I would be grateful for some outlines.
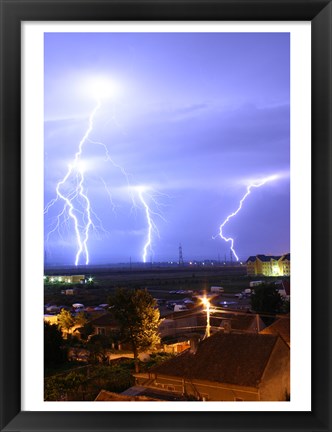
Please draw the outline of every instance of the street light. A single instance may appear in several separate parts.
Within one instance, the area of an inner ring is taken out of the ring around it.
[[[205,296],[201,298],[201,300],[203,305],[206,306],[207,318],[206,331],[205,335],[206,337],[210,337],[210,299]]]

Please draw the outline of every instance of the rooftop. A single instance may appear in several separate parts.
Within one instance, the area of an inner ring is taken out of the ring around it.
[[[278,338],[276,335],[264,334],[243,334],[218,332],[198,344],[196,353],[192,353],[188,350],[158,366],[151,368],[148,372],[164,375],[219,382],[244,386],[257,387]]]
[[[272,324],[260,332],[260,334],[269,334],[278,335],[286,342],[289,347],[290,345],[290,320],[289,316],[285,316],[285,317],[280,318]]]
[[[97,396],[95,400],[96,401],[113,401],[111,402],[118,401],[157,401],[160,399],[157,399],[141,395],[128,395],[116,393],[104,390],[101,390]]]
[[[90,322],[93,326],[108,327],[118,328],[118,324],[111,314],[107,313],[105,313],[105,314],[94,319]]]

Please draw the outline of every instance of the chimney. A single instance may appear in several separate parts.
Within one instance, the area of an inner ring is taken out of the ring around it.
[[[190,339],[190,351],[188,351],[192,354],[196,354],[198,346],[199,340],[198,336],[192,336]]]
[[[224,320],[223,325],[224,333],[228,333],[227,334],[231,332],[231,321],[229,320]]]

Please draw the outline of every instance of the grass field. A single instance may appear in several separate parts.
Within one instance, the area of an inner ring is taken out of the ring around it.
[[[239,266],[230,266],[228,267],[206,268],[202,267],[196,268],[181,267],[177,268],[125,269],[109,269],[89,268],[89,272],[85,275],[93,277],[94,281],[93,285],[76,285],[78,289],[76,295],[65,295],[60,292],[71,286],[60,283],[51,283],[45,284],[45,292],[44,303],[47,304],[53,303],[59,305],[70,305],[75,302],[82,303],[86,305],[96,306],[103,303],[107,302],[107,299],[116,289],[121,287],[130,289],[143,288],[147,288],[154,297],[164,299],[179,299],[184,295],[172,294],[168,292],[181,290],[186,291],[200,291],[204,290],[209,291],[211,285],[223,286],[226,292],[238,292],[249,286],[249,281],[246,275],[246,271],[245,267]],[[72,269],[57,269],[59,270],[45,273],[50,276],[74,274]],[[77,273],[84,274],[81,269]]]

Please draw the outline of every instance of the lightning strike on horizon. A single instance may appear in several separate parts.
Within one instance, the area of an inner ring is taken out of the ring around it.
[[[142,187],[137,187],[136,189],[140,200],[143,205],[145,212],[148,227],[146,241],[143,248],[142,255],[142,261],[146,264],[147,254],[149,249],[151,253],[153,252],[152,247],[152,236],[154,232],[159,238],[160,236],[159,231],[155,222],[154,223],[153,215],[160,217],[162,220],[166,221],[160,212],[153,211],[147,202],[143,194],[147,195],[153,202],[156,206],[159,211],[161,206],[152,194],[147,194],[146,188]]]
[[[72,163],[68,165],[68,169],[63,179],[58,182],[56,186],[56,197],[47,204],[44,210],[44,214],[47,214],[50,209],[57,201],[61,200],[65,203],[62,210],[57,216],[57,222],[53,230],[48,233],[47,240],[52,233],[59,230],[61,222],[61,217],[64,216],[65,223],[71,219],[73,223],[77,246],[77,250],[75,258],[75,265],[78,266],[82,253],[85,257],[85,264],[89,264],[89,253],[87,245],[90,227],[94,226],[91,215],[91,203],[84,189],[84,169],[81,158],[83,153],[83,147],[93,129],[95,116],[101,105],[101,101],[99,98],[89,117],[88,126],[79,144]],[[78,215],[81,215],[80,221]],[[65,190],[69,188],[69,192]]]
[[[219,229],[219,234],[216,234],[218,235],[211,237],[214,239],[218,237],[216,236],[220,236],[224,241],[232,243],[230,248],[236,259],[236,261],[239,261],[238,255],[236,253],[234,247],[234,240],[232,237],[228,237],[228,238],[223,235],[223,227],[228,223],[230,219],[239,213],[239,212],[242,208],[243,203],[250,194],[252,188],[258,188],[262,186],[268,182],[277,179],[278,175],[272,175],[274,176],[267,177],[258,182],[254,182],[247,186],[247,191],[240,201],[239,206],[236,211],[230,214],[220,226]]]
[[[46,204],[44,211],[44,216],[59,201],[63,202],[63,206],[60,212],[56,216],[51,224],[46,236],[46,243],[48,243],[51,235],[57,232],[62,241],[63,237],[61,230],[62,225],[66,226],[68,233],[71,229],[70,224],[72,224],[77,246],[75,260],[75,266],[79,265],[83,257],[85,260],[85,265],[88,265],[90,259],[88,246],[89,234],[91,228],[96,229],[93,219],[97,221],[99,229],[104,233],[109,235],[110,233],[104,229],[102,222],[92,208],[87,189],[85,186],[84,165],[82,158],[84,147],[88,144],[97,145],[102,147],[105,155],[104,161],[112,164],[125,178],[132,205],[131,210],[138,208],[133,191],[137,190],[139,199],[144,209],[148,232],[146,241],[143,248],[142,257],[143,262],[145,263],[148,250],[152,251],[152,237],[154,232],[159,238],[159,231],[154,221],[153,216],[157,216],[164,220],[160,209],[161,205],[153,195],[147,192],[147,188],[143,187],[132,187],[130,180],[131,175],[121,165],[117,164],[111,156],[107,147],[103,142],[92,140],[90,135],[94,127],[94,121],[97,113],[101,106],[101,97],[98,97],[96,105],[89,116],[88,126],[78,146],[78,149],[64,177],[56,185],[56,197]],[[116,206],[113,199],[111,191],[103,178],[99,176],[111,204],[112,210],[116,212]],[[157,211],[153,211],[149,205],[145,197],[153,204]]]

